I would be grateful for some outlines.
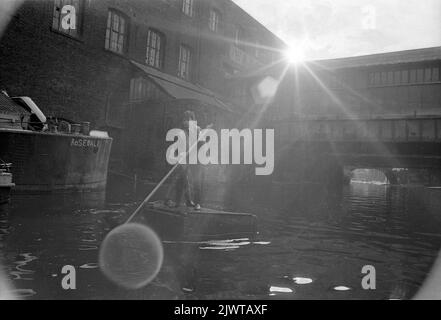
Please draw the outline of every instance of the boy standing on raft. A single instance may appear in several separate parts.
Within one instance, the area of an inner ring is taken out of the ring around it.
[[[170,207],[179,207],[181,202],[182,196],[184,194],[187,208],[188,206],[197,210],[201,209],[200,203],[201,187],[202,182],[201,175],[201,169],[200,164],[191,165],[187,164],[180,164],[176,169],[166,195],[167,198],[166,205]],[[188,138],[190,121],[196,122],[196,117],[193,111],[184,111],[183,125],[186,138]],[[174,188],[175,190],[175,201],[171,201],[171,194]],[[191,146],[187,145],[187,155],[192,147],[197,149],[197,146]],[[199,126],[196,127],[198,138],[201,130]]]

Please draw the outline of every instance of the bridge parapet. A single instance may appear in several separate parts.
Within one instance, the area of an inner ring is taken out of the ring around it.
[[[415,117],[411,118],[375,119],[302,119],[275,121],[271,124],[275,128],[276,136],[279,142],[306,141],[373,141],[396,142],[432,142],[437,141],[441,142],[441,117]]]

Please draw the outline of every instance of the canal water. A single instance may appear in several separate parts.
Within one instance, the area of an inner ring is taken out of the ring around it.
[[[98,266],[98,252],[101,241],[110,230],[127,218],[137,205],[132,195],[110,190],[105,194],[61,195],[15,195],[9,205],[2,207],[0,214],[0,244],[5,272],[10,278],[16,296],[26,299],[409,299],[416,293],[427,275],[439,252],[441,241],[441,189],[420,187],[410,188],[358,183],[352,183],[339,192],[330,192],[320,185],[308,184],[297,185],[275,184],[269,189],[257,190],[242,186],[227,194],[214,190],[206,190],[206,206],[253,213],[258,216],[259,236],[255,239],[227,239],[203,243],[164,242],[165,258],[161,271],[152,283],[140,290],[128,290],[118,287],[105,278]],[[76,290],[64,290],[61,285],[63,276],[62,267],[70,264],[76,268]],[[362,268],[367,265],[375,267],[376,290],[362,289]],[[221,202],[218,194],[225,194]]]

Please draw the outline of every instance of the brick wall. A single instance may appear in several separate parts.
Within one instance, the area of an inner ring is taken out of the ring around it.
[[[77,40],[51,30],[53,6],[53,1],[31,1],[24,4],[16,13],[2,37],[0,43],[0,82],[12,95],[24,95],[31,96],[44,112],[49,116],[61,116],[69,118],[75,121],[91,121],[94,126],[106,126],[105,115],[110,101],[127,95],[130,76],[130,65],[126,59],[104,50],[104,38],[107,15],[106,11],[95,8],[85,11],[85,23],[83,27],[82,34]]]

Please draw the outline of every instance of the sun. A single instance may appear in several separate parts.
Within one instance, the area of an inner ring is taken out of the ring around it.
[[[297,64],[303,62],[306,58],[306,56],[304,50],[301,46],[292,46],[285,51],[285,57],[287,60],[288,61],[293,64]]]

